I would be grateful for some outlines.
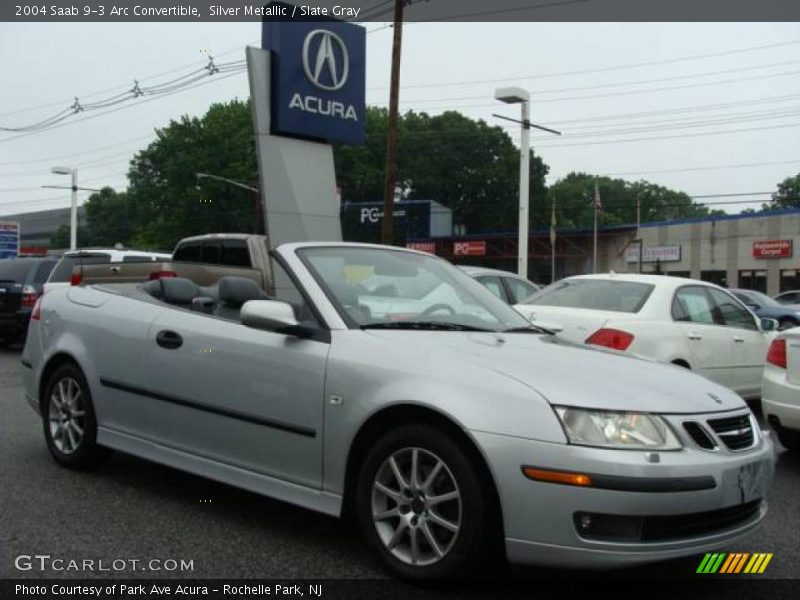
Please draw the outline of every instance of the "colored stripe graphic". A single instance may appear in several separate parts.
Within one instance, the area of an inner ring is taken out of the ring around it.
[[[697,570],[696,573],[712,574],[716,573],[723,561],[727,555],[727,553],[707,553]]]
[[[696,571],[697,573],[706,574],[737,574],[741,573],[752,574],[759,574],[764,573],[774,553],[706,553]]]

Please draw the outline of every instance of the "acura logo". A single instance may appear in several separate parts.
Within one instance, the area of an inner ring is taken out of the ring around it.
[[[312,31],[306,36],[303,46],[303,65],[306,77],[317,87],[324,90],[333,91],[340,89],[345,85],[349,74],[349,57],[345,43],[339,36],[327,30],[318,29]]]

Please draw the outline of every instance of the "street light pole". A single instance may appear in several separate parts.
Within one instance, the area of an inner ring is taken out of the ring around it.
[[[527,278],[528,262],[529,214],[529,173],[530,121],[529,94],[526,90],[516,87],[498,88],[495,92],[495,98],[503,102],[513,104],[517,103],[521,104],[521,125],[522,129],[520,147],[519,211],[518,234],[518,260],[517,271],[520,277]]]
[[[77,196],[78,190],[77,169],[64,167],[54,167],[50,170],[53,174],[66,175],[71,175],[71,201],[70,224],[70,250],[77,250]]]

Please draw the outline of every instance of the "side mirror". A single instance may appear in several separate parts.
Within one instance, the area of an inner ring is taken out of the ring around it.
[[[240,315],[241,323],[247,327],[302,337],[306,336],[310,333],[307,327],[302,326],[296,318],[292,305],[286,302],[271,300],[252,300],[244,303],[241,308]]]
[[[779,326],[779,324],[777,320],[770,318],[760,318],[760,324],[761,330],[765,332],[769,332],[777,330]]]

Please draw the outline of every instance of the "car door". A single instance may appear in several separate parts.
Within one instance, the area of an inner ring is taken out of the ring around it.
[[[705,286],[689,285],[676,289],[672,305],[672,316],[677,326],[686,340],[691,356],[691,366],[693,370],[722,385],[733,388],[734,378],[732,336],[728,328],[724,326],[714,306]]]
[[[767,340],[765,334],[761,331],[758,319],[748,310],[732,295],[726,292],[712,288],[707,289],[715,308],[719,313],[731,335],[732,340],[733,376],[731,387],[744,396],[757,396],[760,391],[766,353]]]
[[[322,442],[325,374],[329,343],[245,327],[239,322],[178,308],[170,308],[162,311],[150,328],[149,339],[147,388],[159,401],[152,410],[153,431],[157,441],[174,448],[223,463],[307,486],[320,487],[322,479]]]

